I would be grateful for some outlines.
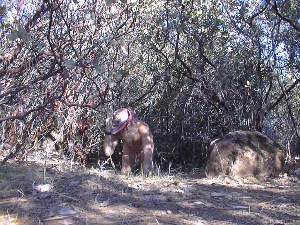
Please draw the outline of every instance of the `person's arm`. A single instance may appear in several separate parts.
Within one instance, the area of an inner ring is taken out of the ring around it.
[[[142,137],[143,156],[143,161],[142,165],[143,169],[143,174],[146,176],[151,175],[153,168],[152,162],[153,158],[154,146],[153,136],[152,135],[150,129],[148,125],[144,123],[141,123],[141,125],[139,125],[139,131]]]
[[[114,152],[114,150],[118,142],[118,139],[115,137],[116,136],[111,134],[111,130],[113,117],[112,114],[109,114],[106,120],[106,128],[104,141],[103,146],[104,144],[104,152],[106,156],[111,156]]]

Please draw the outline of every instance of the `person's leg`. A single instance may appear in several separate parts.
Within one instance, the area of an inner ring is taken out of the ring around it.
[[[123,147],[122,156],[122,168],[121,172],[124,174],[128,174],[128,173],[132,172],[135,162],[135,153],[124,143]]]

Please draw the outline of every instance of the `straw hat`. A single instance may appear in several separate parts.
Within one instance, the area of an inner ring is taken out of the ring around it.
[[[128,123],[132,120],[132,115],[130,111],[128,109],[124,108],[120,108],[114,112],[114,117],[112,126],[112,130],[111,133],[114,134],[118,133],[120,131],[124,128],[125,128]]]

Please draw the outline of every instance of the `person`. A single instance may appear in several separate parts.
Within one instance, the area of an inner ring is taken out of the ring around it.
[[[111,156],[114,152],[116,146],[119,140],[123,140],[122,159],[122,164],[121,173],[126,174],[132,173],[134,169],[135,163],[137,159],[141,162],[142,169],[142,173],[144,176],[148,176],[152,174],[153,170],[153,158],[154,146],[153,137],[150,130],[149,126],[144,122],[138,119],[136,114],[134,110],[130,108],[121,108],[117,110],[112,114],[109,114],[106,120],[106,129],[104,141],[104,151],[106,156]]]

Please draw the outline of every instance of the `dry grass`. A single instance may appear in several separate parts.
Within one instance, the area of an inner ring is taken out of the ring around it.
[[[46,163],[33,162],[21,163],[11,162],[0,167],[0,225],[39,224],[48,225],[69,224],[78,225],[87,224],[91,225],[102,224],[232,224],[297,224],[300,219],[299,214],[300,197],[299,179],[295,177],[285,177],[259,182],[252,180],[236,181],[228,178],[209,180],[203,177],[201,171],[197,171],[187,174],[164,174],[159,177],[153,177],[145,179],[140,176],[124,176],[112,170],[84,169],[73,165],[72,169],[65,161],[53,158]]]

